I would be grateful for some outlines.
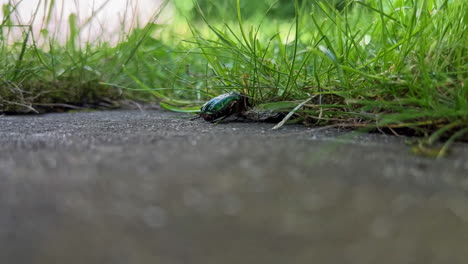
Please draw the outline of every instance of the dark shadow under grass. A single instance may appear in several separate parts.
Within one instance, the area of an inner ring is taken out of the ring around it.
[[[14,85],[6,83],[0,87],[0,113],[10,114],[31,113],[62,112],[70,110],[78,110],[90,108],[95,109],[104,109],[115,108],[119,106],[119,101],[123,99],[118,90],[102,84],[97,80],[92,80],[81,83],[73,77],[72,79],[58,80],[51,82],[26,82],[19,85]]]

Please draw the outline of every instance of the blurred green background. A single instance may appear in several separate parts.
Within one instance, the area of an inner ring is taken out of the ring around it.
[[[236,10],[236,1],[216,0],[200,0],[196,1],[192,0],[174,0],[173,2],[181,15],[191,20],[194,19],[199,19],[196,3],[200,6],[203,11],[208,18],[227,19],[233,19],[235,14],[234,10]],[[294,0],[256,0],[252,1],[241,1],[242,16],[246,18],[250,18],[259,15],[264,15],[267,9],[271,8],[267,15],[268,18],[286,19],[293,18],[295,14],[294,7]],[[352,1],[342,0],[331,0],[327,1],[319,0],[316,2],[324,2],[336,7],[339,10],[343,9],[346,3],[352,3]],[[307,1],[299,0],[299,4],[307,3]]]

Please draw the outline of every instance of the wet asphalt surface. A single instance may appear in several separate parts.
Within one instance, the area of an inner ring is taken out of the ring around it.
[[[288,126],[272,131],[272,124],[237,122],[216,125],[197,120],[191,121],[183,115],[153,110],[149,111],[123,111],[53,114],[38,116],[0,116],[0,263],[161,263],[165,264],[194,263],[360,263],[468,263],[468,144],[458,143],[447,158],[437,160],[414,156],[405,144],[405,138],[375,134],[352,134],[346,131]]]

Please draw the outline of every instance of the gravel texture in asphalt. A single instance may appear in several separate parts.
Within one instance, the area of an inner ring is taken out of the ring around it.
[[[198,120],[190,121],[187,116],[155,110],[147,111],[116,111],[52,114],[37,116],[0,116],[0,263],[161,263],[166,264],[273,263],[468,263],[468,149],[466,144],[457,143],[448,157],[437,160],[411,155],[404,138],[374,134],[361,134],[291,125],[272,131],[273,124],[244,122],[213,124]]]

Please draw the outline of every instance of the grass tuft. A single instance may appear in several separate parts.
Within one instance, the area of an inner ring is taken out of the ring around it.
[[[200,14],[209,31],[201,30],[199,25],[191,25],[195,45],[205,57],[212,75],[206,89],[216,94],[216,91],[236,90],[249,96],[256,105],[278,102],[278,111],[295,112],[298,119],[307,124],[320,125],[339,124],[391,132],[397,134],[428,136],[435,132],[430,144],[440,139],[468,139],[466,128],[468,124],[468,89],[466,85],[468,78],[466,22],[467,6],[464,1],[362,1],[350,2],[339,11],[324,1],[314,1],[310,4],[295,2],[296,17],[290,21],[268,21],[268,27],[261,23],[255,31],[252,21],[242,21],[240,1],[237,0],[237,30],[230,24],[208,21],[200,9]],[[279,102],[296,102],[286,108]],[[318,97],[303,105],[303,101]]]

